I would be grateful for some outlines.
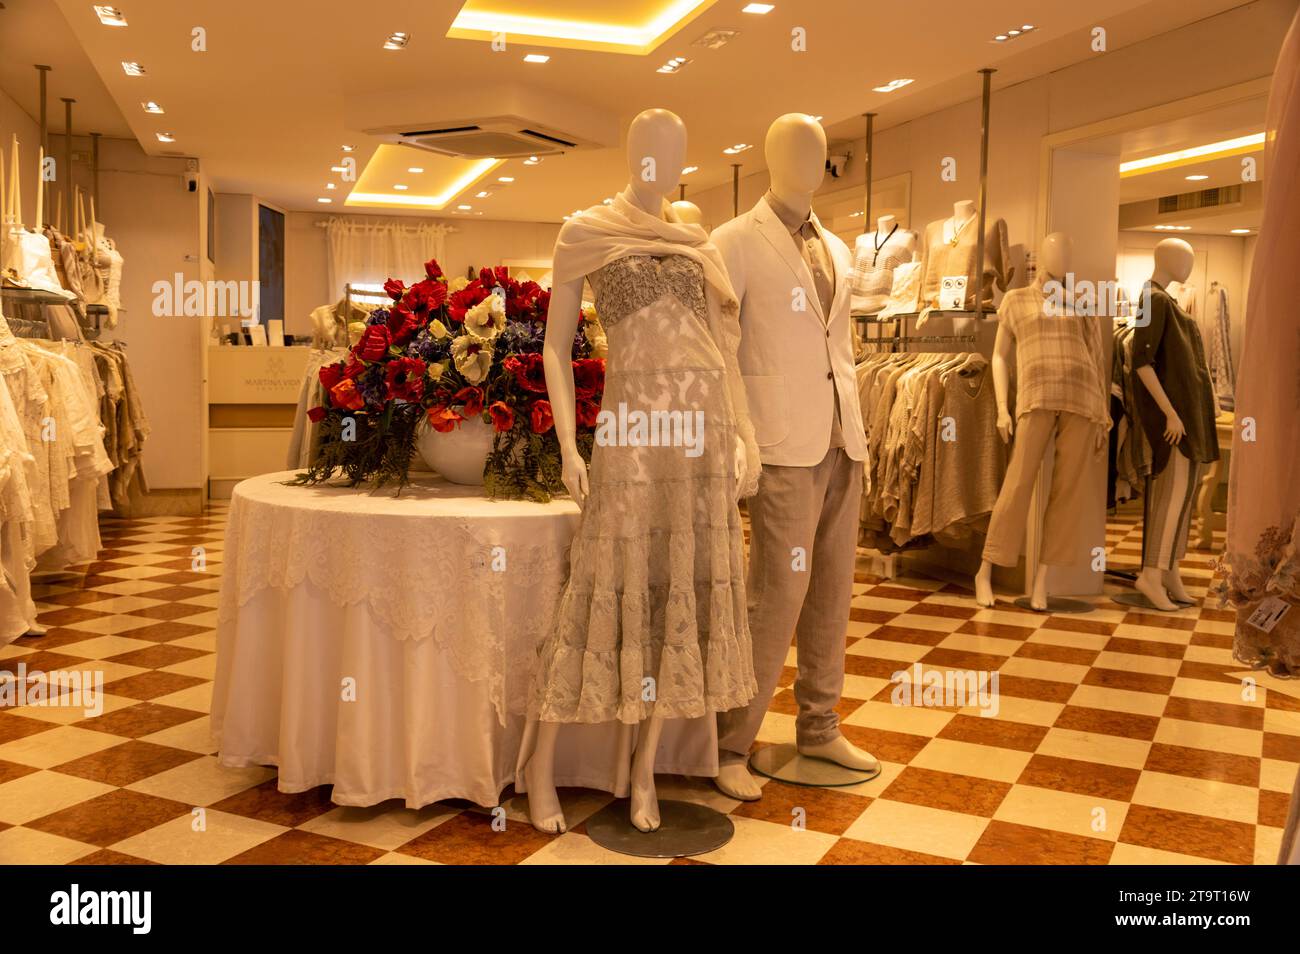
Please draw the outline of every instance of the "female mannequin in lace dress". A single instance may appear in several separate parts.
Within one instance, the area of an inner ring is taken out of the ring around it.
[[[642,832],[660,827],[654,780],[655,755],[665,719],[701,717],[744,705],[756,691],[744,593],[743,543],[736,498],[757,488],[758,457],[735,356],[739,338],[738,307],[721,259],[700,226],[678,222],[664,200],[676,188],[685,155],[685,125],[668,110],[654,109],[637,115],[628,132],[629,186],[608,206],[595,206],[564,225],[555,250],[552,294],[544,352],[546,379],[562,454],[564,483],[583,511],[570,556],[570,574],[551,631],[541,647],[530,700],[530,724],[516,786],[528,792],[530,819],[541,832],[561,833],[566,827],[554,784],[554,750],[561,724],[619,721],[626,741],[640,727],[630,770],[631,821]],[[591,281],[610,345],[602,414],[667,412],[701,424],[698,447],[655,446],[604,439],[599,425],[589,473],[575,441],[575,389],[569,356],[586,279]]]

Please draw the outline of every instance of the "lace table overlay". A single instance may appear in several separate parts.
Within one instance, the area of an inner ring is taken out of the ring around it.
[[[309,582],[336,607],[364,604],[374,620],[396,641],[435,639],[464,680],[487,683],[499,721],[526,712],[529,679],[539,643],[546,635],[567,574],[569,543],[578,521],[578,507],[567,499],[541,504],[523,501],[489,501],[480,488],[455,485],[436,477],[417,477],[396,499],[390,490],[377,493],[344,485],[286,486],[292,471],[255,477],[239,484],[232,494],[218,619],[225,624],[236,620],[242,607],[266,588],[288,591]]]

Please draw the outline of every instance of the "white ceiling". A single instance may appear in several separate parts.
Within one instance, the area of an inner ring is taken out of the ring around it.
[[[681,114],[690,131],[688,193],[727,182],[732,160],[720,151],[736,141],[760,144],[740,157],[747,173],[762,169],[761,142],[768,123],[780,113],[796,110],[823,115],[831,140],[860,137],[863,111],[876,110],[881,129],[975,96],[980,66],[996,66],[995,87],[1008,85],[1091,56],[1087,34],[1095,24],[1122,23],[1123,46],[1239,4],[1240,0],[1060,0],[866,4],[859,0],[780,0],[766,17],[741,14],[744,0],[719,0],[647,56],[551,48],[546,65],[525,64],[521,57],[537,47],[511,45],[499,53],[483,42],[445,37],[462,0],[370,0],[301,0],[257,3],[208,0],[118,0],[131,25],[116,29],[100,25],[88,0],[5,0],[0,27],[5,47],[21,46],[23,55],[0,54],[0,85],[34,116],[36,57],[55,66],[51,95],[77,95],[76,131],[136,137],[148,153],[197,156],[220,191],[252,193],[292,210],[321,211],[318,196],[331,195],[338,209],[348,187],[328,170],[340,160],[340,144],[355,144],[361,168],[380,142],[358,132],[374,124],[356,121],[355,104],[375,97],[424,98],[430,118],[454,117],[469,93],[487,84],[525,87],[615,119],[620,130],[641,109],[660,105]],[[531,168],[514,159],[492,173],[517,179],[474,207],[487,218],[552,222],[621,188],[626,172],[620,146],[554,156]],[[740,37],[717,51],[690,45],[707,30],[723,27],[741,30]],[[1027,21],[1038,29],[1010,43],[991,43],[992,35]],[[681,54],[694,60],[675,76],[655,73],[662,61]],[[383,51],[383,38],[399,29],[412,35],[406,50]],[[871,89],[900,76],[917,82],[891,95],[872,93]],[[149,75],[128,79],[120,68],[122,59],[142,62]],[[191,51],[191,29],[205,28],[208,52]],[[806,29],[808,52],[791,50],[793,27]],[[164,104],[166,116],[147,116],[139,105],[148,98]],[[174,146],[157,142],[158,131],[175,133]]]

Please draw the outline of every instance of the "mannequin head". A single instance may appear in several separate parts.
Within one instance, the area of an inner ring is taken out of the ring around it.
[[[702,210],[692,202],[682,199],[671,203],[672,209],[678,221],[687,224],[702,225],[703,221]]]
[[[677,188],[685,159],[687,138],[685,125],[677,115],[666,109],[656,108],[643,111],[632,120],[627,137],[627,159],[630,191],[634,200],[645,210],[657,215],[662,214],[663,199]]]
[[[1040,269],[1040,280],[1053,279],[1063,282],[1070,268],[1073,246],[1070,236],[1062,232],[1054,232],[1045,237],[1041,245],[1038,258]]]
[[[1172,281],[1185,282],[1191,273],[1194,265],[1194,252],[1190,243],[1178,238],[1166,238],[1157,244],[1154,251],[1155,268],[1151,279],[1164,288]]]
[[[812,196],[824,179],[827,150],[825,133],[820,124],[810,116],[802,113],[789,113],[780,117],[772,123],[766,135],[765,152],[773,193],[783,202],[798,210],[809,209]]]

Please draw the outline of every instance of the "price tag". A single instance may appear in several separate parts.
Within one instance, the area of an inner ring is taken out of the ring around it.
[[[1247,620],[1250,624],[1266,633],[1270,633],[1291,608],[1290,604],[1281,599],[1274,597],[1266,597]]]
[[[961,276],[946,276],[942,278],[939,300],[939,309],[944,310],[965,310],[968,276]]]

